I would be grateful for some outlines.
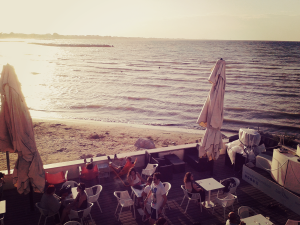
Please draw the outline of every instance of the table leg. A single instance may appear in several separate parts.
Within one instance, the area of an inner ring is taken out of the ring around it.
[[[210,201],[211,193],[211,191],[209,191],[209,193],[207,201],[205,202],[205,206],[206,208],[210,208],[214,207],[214,203]]]

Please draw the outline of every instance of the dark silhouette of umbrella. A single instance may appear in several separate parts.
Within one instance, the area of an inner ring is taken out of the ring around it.
[[[4,66],[1,74],[0,83],[1,101],[0,124],[0,150],[18,153],[18,158],[15,165],[13,173],[13,182],[20,194],[24,193],[25,194],[29,193],[31,189],[36,192],[43,192],[45,184],[45,174],[41,158],[36,147],[32,121],[28,108],[21,90],[21,86],[14,69],[11,65],[8,64]]]

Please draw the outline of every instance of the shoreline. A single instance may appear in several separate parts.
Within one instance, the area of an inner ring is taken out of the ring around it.
[[[183,128],[172,126],[154,125],[138,124],[132,123],[112,122],[108,122],[95,120],[85,119],[69,119],[61,118],[63,119],[57,118],[33,117],[35,118],[32,118],[33,123],[39,121],[49,121],[47,122],[55,121],[59,121],[65,123],[76,123],[80,124],[85,123],[90,125],[97,126],[101,124],[104,125],[109,125],[124,126],[136,128],[141,129],[147,129],[162,130],[174,132],[190,133],[195,134],[201,134],[203,135],[205,130],[195,129]],[[238,133],[240,131],[236,130],[237,131],[225,129],[220,131],[222,132],[221,133],[225,135],[227,137],[229,137]]]
[[[204,130],[196,130],[162,126],[157,126],[134,124],[107,122],[87,120],[65,119],[39,118],[32,118],[37,148],[44,164],[56,163],[100,156],[117,154],[136,151],[139,151],[134,145],[138,138],[146,138],[151,139],[154,143],[156,148],[180,145],[195,143],[203,137]],[[7,170],[6,159],[6,153],[0,154],[0,170]],[[10,166],[13,170],[17,157],[17,153],[10,153]]]

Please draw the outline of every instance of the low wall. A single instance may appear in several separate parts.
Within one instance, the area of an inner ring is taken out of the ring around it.
[[[77,160],[58,163],[44,165],[44,171],[53,174],[62,171],[68,171],[68,179],[71,180],[75,179],[79,177],[79,166],[84,166],[85,164],[83,159]],[[184,152],[185,149],[196,147],[196,143],[192,144],[182,145],[167,147],[152,149],[148,149],[147,152],[152,153],[158,153],[160,158],[164,155],[169,154],[176,154],[179,158],[183,160]],[[121,153],[122,154],[117,154],[118,158],[128,157],[130,156],[133,162],[137,157],[136,167],[145,167],[145,154],[146,150],[138,150],[140,151]],[[7,170],[1,172],[5,174],[5,181],[4,190],[11,189],[15,188],[12,181],[12,176],[13,170],[11,170],[9,175]],[[108,163],[108,159],[107,156],[97,157],[93,158],[94,165],[95,164]],[[115,156],[111,155],[109,156],[112,158]],[[87,159],[88,162],[91,159]]]

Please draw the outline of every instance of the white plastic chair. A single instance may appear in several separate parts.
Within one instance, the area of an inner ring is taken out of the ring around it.
[[[217,205],[218,204],[222,206],[224,210],[224,222],[225,220],[225,209],[230,206],[232,206],[232,211],[234,211],[233,205],[235,200],[236,200],[237,197],[236,196],[231,194],[232,193],[228,193],[226,197],[222,199],[221,199],[217,197],[216,197],[215,201]],[[214,207],[213,209],[213,214],[214,212]]]
[[[239,186],[240,182],[240,180],[238,178],[234,177],[229,177],[231,178],[227,178],[225,179],[220,181],[220,183],[221,183],[227,180],[233,179],[234,180],[236,185],[234,187],[230,187],[228,194],[229,193],[234,194],[236,197],[237,195],[236,191],[238,186]],[[219,189],[218,193],[219,195],[219,191],[220,191]],[[238,198],[237,201],[238,203]]]
[[[251,208],[247,206],[241,206],[241,208],[240,206],[238,210],[238,214],[241,220],[242,219],[249,217],[249,215],[251,211],[253,215],[257,215],[257,213]]]
[[[163,182],[162,184],[164,185],[166,193],[166,197],[167,196],[171,188],[171,184],[168,182]]]
[[[52,213],[47,210],[40,207],[40,202],[39,202],[35,204],[37,205],[36,206],[39,210],[41,214],[39,220],[38,225],[39,225],[42,217],[43,215],[45,218],[45,220],[44,225],[46,224],[48,218],[56,215],[57,213],[59,217],[59,212],[53,213]]]
[[[118,219],[119,222],[120,217],[123,207],[130,207],[131,210],[131,206],[133,206],[134,218],[136,218],[135,215],[135,211],[134,202],[130,196],[129,195],[128,191],[115,191],[114,194],[118,201],[118,203],[115,213],[116,215],[118,208],[120,204],[121,208]]]
[[[83,219],[87,217],[88,216],[90,216],[91,220],[93,221],[93,220],[90,213],[91,211],[91,209],[93,205],[93,203],[88,203],[88,207],[86,209],[77,211],[73,210],[70,211],[69,218],[70,220],[75,219],[79,219],[81,220],[81,224],[83,225]],[[83,214],[80,213],[83,212]]]
[[[77,187],[79,184],[77,182],[73,181],[65,181],[67,182],[63,183],[62,188],[68,186],[66,185],[70,185],[72,187],[70,188]]]
[[[102,214],[102,210],[98,201],[100,194],[102,190],[102,186],[100,185],[95,185],[90,188],[86,188],[85,190],[88,198],[88,202],[93,203],[95,203],[96,202]],[[93,189],[95,189],[96,187],[95,195]]]
[[[200,200],[200,209],[202,213],[202,210],[201,197],[200,193],[190,193],[185,189],[185,185],[181,185],[181,187],[184,193],[184,196],[182,201],[180,205],[180,207],[183,203],[185,198],[186,198],[188,199],[188,203],[184,212],[185,213],[186,213],[189,203],[192,199],[192,201],[196,201]]]
[[[65,225],[80,225],[82,224],[76,221],[69,221],[64,224]]]
[[[168,182],[163,182],[162,184],[164,185],[166,193],[166,196],[168,196],[168,194],[171,188],[171,184]],[[168,206],[168,209],[170,209],[169,205],[166,201],[166,205]],[[162,212],[163,216],[164,215],[165,207]]]
[[[152,164],[148,163],[147,167],[141,171],[143,172],[141,173],[142,177],[144,175],[147,179],[147,176],[151,176],[155,173],[156,169],[158,166],[158,164]]]

